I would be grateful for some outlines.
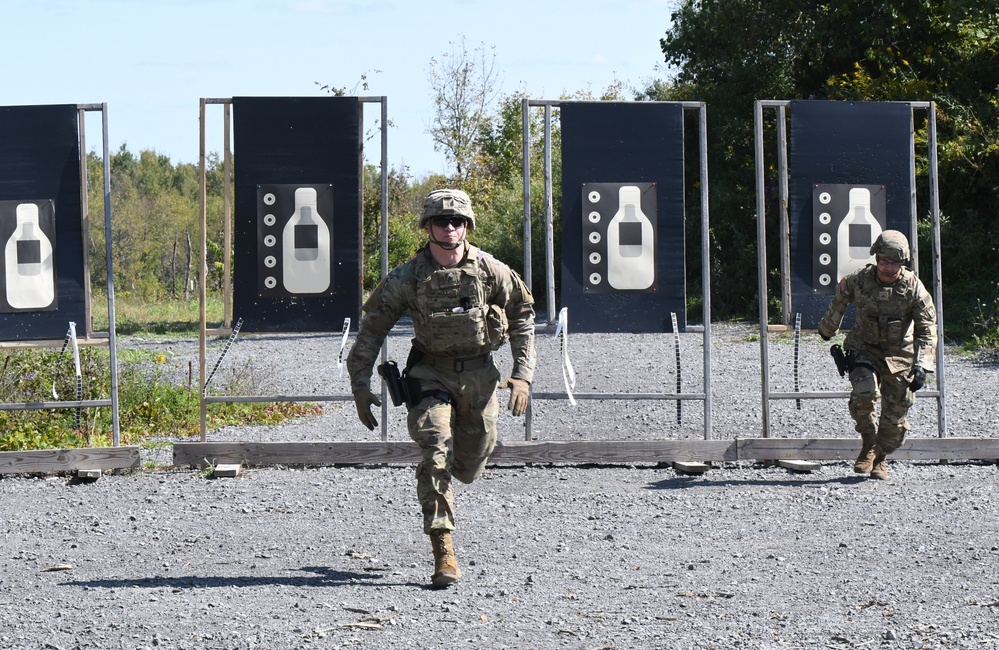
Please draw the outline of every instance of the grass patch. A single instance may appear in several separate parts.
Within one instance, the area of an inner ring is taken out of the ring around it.
[[[167,355],[153,351],[122,350],[118,357],[119,374],[118,387],[120,443],[125,445],[161,444],[162,439],[200,436],[200,403],[197,384],[189,377],[179,382],[166,376]],[[82,409],[32,410],[0,411],[0,451],[111,446],[113,437],[110,407]],[[61,400],[77,400],[77,388],[72,354],[51,349],[0,350],[0,403],[54,402],[53,389]],[[210,430],[229,425],[279,424],[293,418],[320,413],[322,408],[314,404],[292,403],[222,403],[207,405],[207,426]],[[111,395],[109,349],[96,347],[80,348],[83,400],[108,399]],[[220,390],[239,390],[246,379],[236,372]]]
[[[177,300],[147,301],[125,292],[115,294],[116,335],[146,334],[155,335],[184,335],[198,337],[200,328],[200,305],[197,297],[187,301]],[[95,295],[92,302],[94,318],[94,327],[96,331],[108,331],[109,325],[107,299],[104,295]],[[220,327],[224,316],[224,302],[219,296],[208,296],[206,303],[206,316],[209,329]]]

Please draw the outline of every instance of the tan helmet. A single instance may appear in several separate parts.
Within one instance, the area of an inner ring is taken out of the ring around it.
[[[908,240],[904,234],[895,230],[884,230],[877,238],[871,247],[870,252],[871,255],[883,257],[889,260],[903,262],[910,260],[910,252]]]
[[[467,230],[475,230],[475,218],[469,196],[464,191],[456,189],[440,189],[432,191],[425,199],[419,225],[422,229],[430,219],[437,216],[457,216],[465,218],[468,222]]]

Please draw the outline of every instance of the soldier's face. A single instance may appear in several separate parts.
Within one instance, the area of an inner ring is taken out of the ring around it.
[[[466,225],[466,219],[459,217],[450,217],[440,216],[431,218],[428,222],[425,227],[431,241],[444,244],[460,243],[464,237]]]
[[[895,281],[900,277],[902,262],[891,260],[878,255],[877,260],[877,275],[879,280],[885,283],[890,283]]]

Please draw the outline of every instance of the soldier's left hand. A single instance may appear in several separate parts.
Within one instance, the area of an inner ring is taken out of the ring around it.
[[[919,365],[914,365],[909,376],[909,389],[914,392],[919,390],[924,386],[926,378],[926,371]]]
[[[501,388],[510,388],[511,392],[508,407],[514,416],[518,416],[522,415],[526,412],[529,400],[529,385],[527,381],[510,377],[498,386]]]
[[[381,406],[381,401],[368,389],[359,389],[353,392],[353,395],[358,416],[363,425],[372,430],[379,425],[371,410],[371,406]]]

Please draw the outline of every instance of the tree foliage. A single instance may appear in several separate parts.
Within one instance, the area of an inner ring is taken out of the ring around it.
[[[482,44],[470,52],[462,36],[459,43],[451,42],[451,51],[431,59],[429,79],[435,109],[429,130],[437,151],[442,151],[453,166],[457,180],[468,181],[474,176],[483,133],[488,131],[493,102],[498,98],[498,75],[494,51]]]
[[[418,221],[424,195],[429,192],[428,184],[433,184],[432,180],[415,181],[406,170],[392,169],[387,171],[388,223],[388,255],[387,268],[392,269],[411,257],[423,242],[418,229]],[[373,289],[382,276],[382,237],[381,232],[382,222],[381,179],[380,168],[373,165],[365,165],[363,172],[363,231],[362,235],[363,275],[363,286],[368,291]]]
[[[816,99],[882,101],[935,101],[937,114],[943,281],[949,335],[999,345],[999,234],[993,225],[999,202],[999,0],[891,0],[881,3],[802,3],[785,0],[680,0],[660,44],[671,77],[651,80],[633,96],[635,100],[702,101],[708,106],[708,161],[711,180],[712,311],[717,318],[756,317],[756,274],[732,272],[756,267],[756,205],[753,105],[756,99]],[[430,62],[429,85],[434,111],[427,128],[450,165],[447,174],[414,178],[407,169],[387,169],[388,268],[407,260],[426,239],[417,227],[423,197],[431,190],[449,185],[470,193],[478,218],[470,240],[524,272],[523,112],[527,89],[501,95],[495,53],[484,44],[469,49],[463,36]],[[123,147],[110,159],[114,221],[111,239],[118,287],[148,298],[179,297],[196,286],[198,226],[197,168],[174,164],[151,150],[134,155]],[[528,110],[532,291],[542,294],[546,286],[543,110],[534,106]],[[363,284],[369,291],[381,277],[381,168],[367,164],[363,170]],[[208,163],[209,289],[219,288],[222,274],[222,169],[215,154]],[[87,157],[91,211],[90,256],[94,286],[100,286],[105,270],[100,159]],[[925,119],[916,114],[920,250],[930,251]],[[555,106],[551,121],[553,238],[554,251],[561,249],[561,197],[560,114]],[[624,100],[623,84],[616,81],[597,96],[585,91],[563,96],[563,100]],[[764,169],[769,214],[776,209],[776,170]],[[776,250],[776,219],[769,222],[770,250]],[[320,89],[335,95],[349,94],[346,87],[327,85]],[[923,276],[929,277],[931,255],[920,255]],[[773,115],[766,114],[767,139],[773,140]],[[780,274],[775,258],[767,266],[773,280]],[[367,72],[353,88],[368,88]],[[696,268],[688,279],[697,284]]]
[[[660,42],[667,62],[677,71],[670,83],[650,83],[643,95],[655,99],[698,99],[709,106],[709,156],[712,196],[713,276],[733,279],[713,286],[716,316],[751,315],[755,301],[755,276],[732,277],[732,268],[755,268],[755,195],[752,120],[753,102],[758,99],[816,99],[886,101],[936,101],[937,116],[944,300],[949,311],[949,332],[962,336],[995,336],[999,278],[999,236],[993,224],[999,203],[999,4],[994,0],[891,0],[881,3],[803,3],[786,0],[685,0],[673,15],[673,25]],[[917,142],[920,205],[928,209],[927,164]],[[929,250],[927,215],[920,214],[921,250]],[[918,136],[925,145],[926,122],[917,123]],[[920,258],[928,266],[929,254]],[[768,189],[768,201],[776,200]]]
[[[110,158],[112,224],[111,247],[116,289],[146,300],[188,298],[199,280],[197,272],[200,261],[199,243],[200,237],[199,169],[193,164],[172,165],[168,157],[145,149],[136,156],[123,145]],[[103,215],[103,162],[94,152],[87,156],[88,202],[90,215],[89,252],[92,285],[96,287],[106,283],[105,226]],[[209,289],[220,290],[222,275],[222,169],[217,155],[211,155],[207,166],[209,242]]]

